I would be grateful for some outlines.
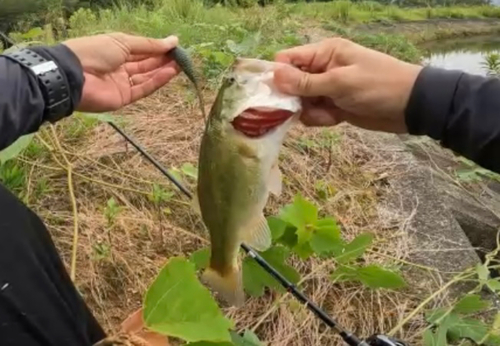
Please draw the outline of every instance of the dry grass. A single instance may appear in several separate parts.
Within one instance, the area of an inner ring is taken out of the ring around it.
[[[170,256],[188,254],[206,244],[206,237],[198,217],[190,207],[189,202],[151,165],[106,124],[100,124],[77,137],[64,135],[76,127],[80,119],[74,118],[61,121],[56,128],[62,146],[73,167],[79,226],[76,278],[78,288],[106,330],[113,333],[125,317],[141,305],[142,295],[160,268]],[[284,194],[278,199],[271,199],[266,214],[275,213],[298,192],[319,205],[321,214],[335,216],[341,224],[343,235],[350,240],[361,232],[369,231],[376,235],[376,250],[366,256],[366,262],[399,263],[411,246],[404,230],[406,219],[411,215],[386,214],[381,207],[381,198],[390,187],[387,183],[391,165],[362,144],[364,133],[342,126],[335,129],[307,129],[299,127],[293,129],[282,150],[281,168],[284,174]],[[304,280],[302,287],[312,299],[348,329],[362,336],[391,329],[436,287],[415,287],[398,292],[369,290],[355,284],[333,284],[328,275],[335,267],[334,262],[322,262],[316,259],[305,261],[295,259],[290,262],[301,273]],[[156,94],[123,111],[121,115],[128,123],[123,127],[166,167],[179,166],[188,161],[196,165],[198,147],[203,123],[197,104],[183,102],[184,81],[172,83]],[[237,321],[237,328],[253,328],[261,338],[273,345],[341,345],[340,339],[303,307],[288,295],[281,297],[269,292],[260,299],[249,298],[245,306],[239,310],[229,309],[228,314]],[[22,159],[36,165],[30,175],[31,186],[46,178],[52,191],[38,196],[30,195],[30,205],[45,221],[68,268],[71,260],[73,233],[73,219],[71,203],[68,193],[66,173],[52,155],[35,162]],[[148,199],[153,182],[176,194],[169,202],[157,206]],[[111,226],[107,224],[104,210],[107,202],[112,196],[122,209]],[[404,334],[410,343],[419,339],[417,331],[423,326],[418,318]],[[96,258],[96,249],[109,242],[111,246],[109,255],[103,259]],[[54,148],[49,131],[45,129],[40,135]],[[207,93],[206,102],[210,105],[215,95]],[[322,197],[319,193],[326,187],[330,194]],[[54,149],[59,162],[64,162],[60,154]],[[191,180],[188,188],[194,189]]]

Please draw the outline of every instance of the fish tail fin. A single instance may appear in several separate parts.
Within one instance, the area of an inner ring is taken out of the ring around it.
[[[242,276],[241,272],[237,266],[233,266],[229,272],[223,275],[216,270],[210,267],[205,269],[202,275],[202,279],[228,303],[231,305],[238,307],[244,304],[244,295],[242,283]]]

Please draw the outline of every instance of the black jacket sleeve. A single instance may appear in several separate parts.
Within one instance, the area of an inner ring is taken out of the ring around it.
[[[417,135],[426,135],[441,142],[443,146],[448,148],[492,171],[500,173],[500,79],[469,74],[459,71],[446,70],[427,66],[422,70],[417,79],[410,97],[406,111],[406,123],[410,134]]]
[[[20,137],[26,134],[36,132],[45,121],[55,122],[57,120],[46,118],[45,101],[35,76],[23,66],[3,56],[0,56],[0,150],[7,147]],[[68,82],[71,100],[71,106],[69,111],[61,116],[69,116],[80,102],[84,81],[83,71],[79,60],[67,46],[61,44],[51,47],[40,46],[29,48],[49,60],[53,60],[58,65],[63,77]]]

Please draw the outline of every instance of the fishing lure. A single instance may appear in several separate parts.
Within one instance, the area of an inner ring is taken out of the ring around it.
[[[203,117],[206,123],[206,117],[205,106],[204,102],[199,85],[199,83],[195,73],[193,64],[191,59],[189,55],[185,49],[179,46],[177,46],[168,53],[176,62],[184,73],[192,83],[194,85],[199,102],[200,107]]]

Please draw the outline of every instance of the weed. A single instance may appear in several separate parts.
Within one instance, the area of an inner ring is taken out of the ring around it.
[[[15,161],[9,161],[0,165],[0,182],[8,189],[14,192],[19,196],[23,194],[24,190],[25,183],[26,177],[26,170]]]
[[[117,216],[120,212],[122,209],[122,207],[118,206],[114,198],[110,198],[107,203],[106,207],[104,210],[104,215],[106,219],[109,228],[110,227],[115,224],[115,221]]]
[[[347,23],[349,20],[351,16],[352,4],[349,0],[340,0],[334,2],[335,6],[332,6],[331,11],[332,14],[334,19],[338,20],[343,23]]]
[[[500,75],[500,54],[498,53],[491,52],[487,54],[486,55],[483,62],[482,61],[482,65],[485,69],[489,75],[493,75],[496,76]]]

